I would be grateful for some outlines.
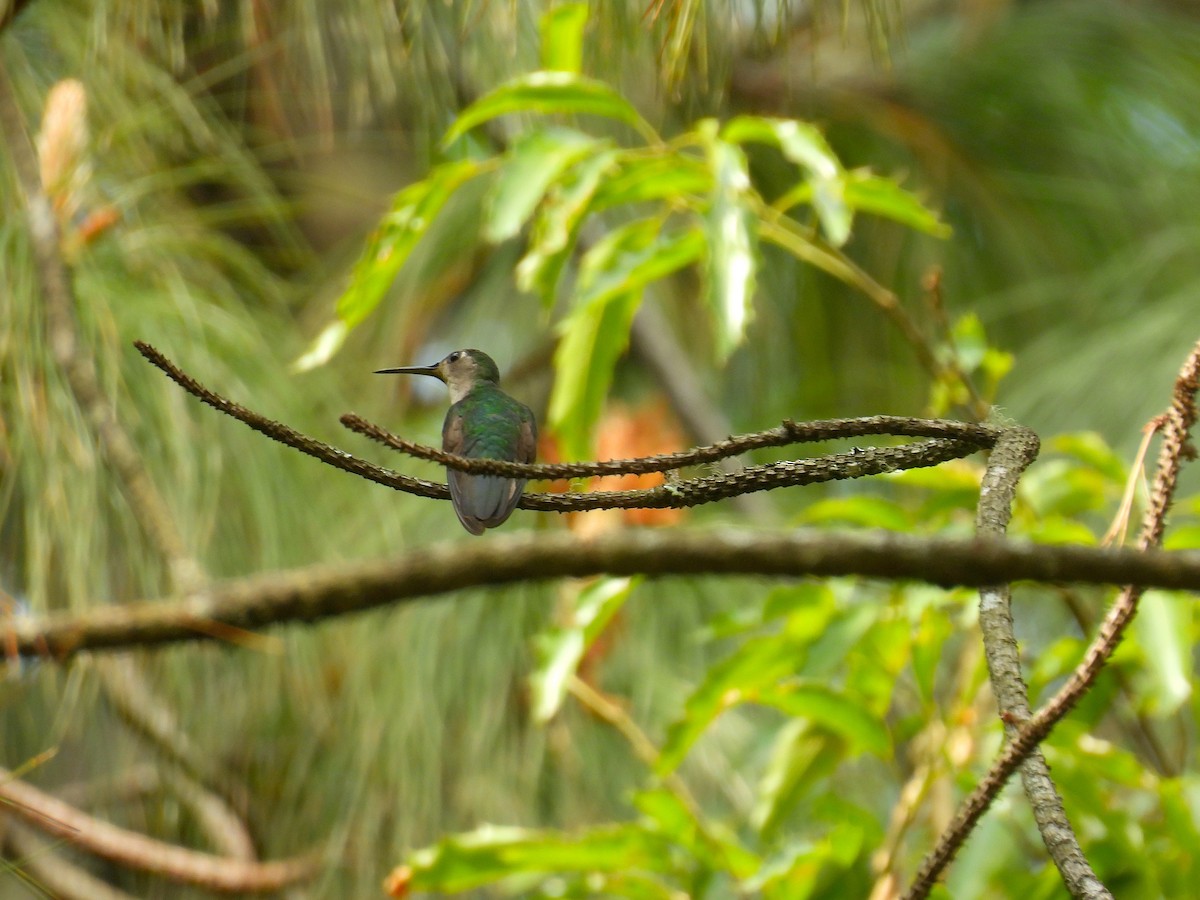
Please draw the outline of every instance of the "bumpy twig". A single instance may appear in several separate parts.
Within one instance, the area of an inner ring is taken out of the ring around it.
[[[941,873],[1012,774],[1089,689],[1119,643],[1125,629],[1136,614],[1138,601],[1145,586],[1121,578],[1120,582],[1132,585],[1123,589],[1105,619],[1082,661],[1056,695],[1024,723],[1011,739],[987,775],[965,801],[931,853],[926,858],[906,897],[926,897]],[[1197,420],[1196,395],[1200,385],[1200,344],[1196,344],[1176,382],[1171,406],[1166,416],[1157,472],[1138,545],[1147,556],[1155,554],[1154,548],[1160,546],[1167,512],[1172,501],[1183,461],[1195,458],[1195,450],[1190,441],[1190,433]]]
[[[998,430],[946,421],[879,417],[802,424],[786,422],[779,428],[740,437],[696,450],[635,460],[557,465],[527,465],[496,460],[471,460],[407,442],[355,416],[345,416],[343,423],[390,445],[459,470],[533,478],[560,478],[670,470],[717,460],[758,447],[876,434],[891,434],[930,437],[924,442],[898,447],[863,448],[815,459],[788,461],[746,468],[740,472],[678,481],[650,489],[579,494],[525,494],[518,505],[523,509],[562,512],[615,508],[684,508],[756,491],[880,474],[896,470],[936,465],[994,444]],[[421,497],[449,499],[447,485],[405,476],[362,460],[263,416],[208,389],[174,365],[156,349],[141,341],[134,344],[146,359],[203,402],[279,442],[344,471]]]

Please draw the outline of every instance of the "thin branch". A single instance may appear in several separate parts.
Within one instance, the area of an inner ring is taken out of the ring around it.
[[[195,885],[214,891],[239,894],[273,892],[312,877],[319,867],[316,854],[269,862],[256,862],[211,855],[165,843],[92,817],[0,769],[0,795],[7,811],[39,829],[89,852],[122,865],[152,873],[176,882]]]
[[[103,389],[93,354],[79,338],[73,312],[78,304],[70,272],[61,257],[59,228],[50,200],[43,189],[37,158],[18,105],[4,58],[0,56],[0,128],[26,201],[25,209],[44,310],[49,346],[74,399],[123,488],[131,511],[166,563],[176,584],[186,588],[199,583],[203,576],[198,565],[188,552],[167,503],[149,476],[140,454],[116,415]]]
[[[0,626],[0,646],[11,646],[24,655],[65,659],[81,651],[216,639],[230,627],[249,630],[287,623],[306,622],[467,589],[599,574],[633,574],[697,576],[708,574],[787,577],[852,575],[889,579],[915,579],[939,585],[981,586],[1017,580],[1059,583],[1123,584],[1200,591],[1200,553],[1105,549],[1082,546],[1046,546],[998,540],[919,537],[889,532],[774,532],[745,529],[681,530],[627,530],[585,540],[569,533],[520,532],[475,542],[451,541],[417,548],[394,559],[311,567],[217,583],[180,600],[96,605],[80,613],[11,618]]]
[[[925,860],[905,898],[925,898],[967,836],[998,795],[1011,775],[1091,687],[1136,613],[1138,601],[1147,584],[1132,579],[1121,579],[1117,582],[1130,585],[1122,590],[1081,662],[1061,689],[1027,721],[1023,723],[982,781],[960,807],[954,819]],[[1189,437],[1198,417],[1195,400],[1200,384],[1200,346],[1199,342],[1192,350],[1175,384],[1171,406],[1166,415],[1157,472],[1138,544],[1145,556],[1161,555],[1155,548],[1161,545],[1167,511],[1171,505],[1183,461],[1195,458],[1196,452]]]
[[[168,504],[150,476],[141,453],[120,420],[112,399],[104,392],[95,353],[80,337],[75,312],[79,305],[73,273],[63,256],[60,230],[51,199],[46,193],[34,145],[28,135],[4,59],[0,56],[0,121],[6,145],[25,199],[25,209],[46,326],[46,335],[53,357],[90,432],[121,485],[131,513],[163,561],[174,590],[181,592],[198,588],[206,578],[202,568],[188,550]],[[229,779],[215,779],[212,765],[194,748],[169,706],[162,700],[130,659],[105,659],[96,666],[107,697],[124,720],[190,773],[202,772],[217,785]]]
[[[25,878],[33,883],[37,890],[30,892],[61,900],[136,900],[135,896],[117,889],[64,857],[59,851],[60,847],[39,838],[31,828],[18,822],[5,821],[3,827],[3,840],[9,855],[4,866],[12,866],[26,874]]]

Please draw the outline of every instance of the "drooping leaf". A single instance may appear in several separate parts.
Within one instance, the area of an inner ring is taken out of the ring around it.
[[[683,715],[669,727],[655,771],[661,775],[674,771],[698,738],[721,713],[742,702],[754,702],[762,691],[789,676],[797,668],[800,650],[793,641],[782,635],[770,635],[746,641],[731,656],[708,670],[704,679],[686,701]]]
[[[1191,697],[1192,647],[1192,602],[1180,596],[1160,591],[1147,591],[1139,604],[1139,613],[1133,624],[1133,631],[1145,654],[1146,668],[1144,675],[1145,690],[1156,715],[1172,715]]]
[[[595,207],[598,211],[606,208],[629,204],[654,202],[666,200],[677,201],[690,195],[697,197],[707,196],[712,192],[713,178],[710,166],[702,158],[677,152],[653,153],[627,151],[622,157],[620,170],[604,182],[596,196]]]
[[[699,260],[704,248],[704,237],[697,228],[686,228],[668,232],[661,231],[661,221],[655,218],[635,221],[613,231],[588,251],[581,262],[576,301],[580,306],[604,302],[611,297],[630,290],[640,292],[649,284]]]
[[[572,167],[546,197],[533,228],[528,251],[518,264],[516,274],[518,286],[525,291],[537,291],[548,308],[553,305],[559,277],[576,243],[579,231],[599,186],[616,164],[619,157],[618,150],[608,149],[589,155]]]
[[[843,757],[844,747],[840,742],[814,731],[808,722],[797,719],[786,723],[775,735],[768,763],[756,787],[755,803],[750,815],[750,821],[763,837],[770,840],[781,822],[800,799],[821,784],[836,767]]]
[[[724,140],[734,143],[756,142],[778,147],[788,160],[800,166],[816,177],[826,179],[836,178],[842,170],[842,166],[823,135],[817,128],[808,123],[787,119],[775,119],[751,116],[739,116],[727,123],[720,133]]]
[[[722,138],[733,143],[757,142],[777,146],[786,158],[808,172],[805,182],[776,206],[784,208],[802,199],[812,204],[826,237],[833,246],[838,247],[845,243],[850,233],[854,213],[845,196],[846,178],[840,162],[819,130],[810,124],[794,120],[741,116],[728,123],[722,130]]]
[[[866,751],[880,756],[886,755],[890,750],[891,743],[888,731],[880,719],[848,692],[840,692],[825,685],[812,682],[792,680],[761,690],[758,702],[775,707],[792,716],[802,717],[845,739],[856,752]]]
[[[541,56],[543,70],[576,73],[581,72],[583,49],[583,33],[588,17],[588,5],[584,2],[570,2],[557,4],[543,14],[540,22]]]
[[[629,102],[605,83],[565,71],[541,71],[518,77],[488,93],[463,111],[443,138],[443,146],[448,146],[471,129],[498,116],[515,113],[594,115],[615,119],[632,127],[653,144],[659,141],[657,134]]]
[[[854,210],[875,214],[940,238],[949,237],[952,232],[949,226],[944,223],[913,194],[903,188],[892,179],[865,172],[851,172],[844,181],[843,199]]]
[[[482,164],[470,159],[443,164],[436,168],[424,179],[399,191],[394,197],[391,208],[370,238],[366,249],[355,265],[351,275],[350,285],[338,301],[337,314],[339,322],[326,328],[295,365],[299,368],[313,368],[326,362],[339,348],[349,332],[373,311],[395,279],[398,272],[451,196],[464,184],[486,169]]]
[[[498,243],[516,235],[524,225],[551,185],[571,166],[594,151],[600,142],[576,130],[564,128],[545,128],[531,131],[515,140],[498,174],[487,203],[482,234],[489,242]]]
[[[755,242],[750,213],[745,198],[751,187],[744,153],[736,145],[717,139],[709,143],[709,158],[714,180],[712,199],[706,218],[708,266],[706,282],[708,302],[716,323],[716,351],[719,360],[725,360],[742,340],[753,312],[753,297],[756,274]]]
[[[546,722],[558,712],[566,695],[568,683],[588,649],[628,598],[641,579],[631,577],[605,577],[588,584],[575,598],[570,622],[538,636],[535,646],[538,662],[530,677],[532,692],[532,715],[535,722]]]

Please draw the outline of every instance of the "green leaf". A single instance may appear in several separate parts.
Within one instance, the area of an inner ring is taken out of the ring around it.
[[[714,139],[709,145],[709,157],[714,183],[712,198],[706,219],[708,251],[707,284],[707,299],[716,321],[717,356],[722,362],[741,343],[752,314],[756,271],[755,242],[751,215],[744,197],[751,189],[745,155],[737,145]]]
[[[953,633],[953,623],[945,611],[927,606],[922,612],[917,630],[911,643],[913,676],[920,695],[927,707],[932,708],[935,702],[935,694],[937,670],[943,658],[944,645]]]
[[[768,761],[757,787],[754,806],[750,815],[750,822],[765,840],[770,841],[787,814],[803,797],[819,787],[834,770],[843,757],[844,749],[840,742],[829,740],[828,736],[814,733],[809,723],[798,719],[786,722],[775,736]]]
[[[600,142],[580,132],[564,128],[546,128],[529,131],[516,140],[508,153],[491,192],[485,214],[483,235],[490,243],[498,243],[514,236],[519,232],[549,188],[574,163],[594,152]]]
[[[670,862],[668,849],[661,838],[636,825],[599,826],[578,836],[556,832],[509,827],[485,826],[474,831],[445,838],[436,845],[414,852],[410,858],[411,877],[406,887],[410,890],[457,892],[475,889],[519,876],[543,876],[558,872],[621,872],[634,868],[649,871],[666,871]]]
[[[894,531],[907,531],[913,527],[912,515],[900,504],[884,498],[862,495],[821,500],[803,510],[801,521],[810,524],[842,523]]]
[[[863,171],[851,172],[843,182],[843,198],[852,209],[877,215],[940,238],[948,238],[953,230],[943,222],[913,194],[898,185],[894,180]]]
[[[442,140],[445,148],[471,129],[498,116],[514,113],[559,114],[589,114],[615,119],[631,126],[650,142],[660,143],[658,135],[629,102],[605,84],[570,72],[542,71],[518,77],[490,92],[463,111]]]
[[[705,831],[701,833],[695,812],[686,805],[677,794],[663,788],[638,791],[633,798],[634,805],[645,816],[645,827],[683,849],[705,868],[725,870],[740,879],[749,876],[761,866],[762,860],[754,853],[746,849],[732,833],[728,833],[711,821],[707,821]]]
[[[1095,432],[1079,432],[1053,436],[1049,442],[1049,449],[1070,457],[1101,472],[1115,485],[1124,486],[1128,473],[1126,462],[1112,449],[1101,435]]]
[[[530,676],[534,722],[545,723],[558,712],[567,693],[567,685],[587,650],[627,600],[640,579],[631,577],[605,577],[590,583],[575,597],[570,623],[538,636],[534,641],[538,664]]]
[[[560,339],[555,354],[555,380],[549,404],[549,421],[559,437],[567,458],[584,459],[592,455],[593,431],[605,401],[616,363],[628,344],[630,327],[641,301],[641,291],[606,297],[605,301],[581,306],[562,323]]]
[[[582,65],[583,43],[582,38],[588,15],[588,7],[586,2],[559,3],[542,15],[540,23],[542,69],[580,73]]]
[[[1149,696],[1151,711],[1158,716],[1172,716],[1190,697],[1192,690],[1191,683],[1192,601],[1184,596],[1157,591],[1147,591],[1139,603],[1139,612],[1133,623],[1133,632],[1142,648],[1146,663],[1143,688]]]
[[[553,306],[559,277],[576,243],[580,227],[588,212],[597,190],[605,177],[617,164],[620,152],[609,149],[589,155],[571,168],[546,196],[531,235],[529,249],[516,268],[517,285],[524,291],[537,291],[547,307]]]
[[[699,260],[704,250],[704,237],[698,229],[687,228],[672,232],[660,232],[661,220],[652,218],[637,220],[612,231],[587,252],[581,261],[579,280],[576,292],[576,303],[580,306],[602,303],[619,294],[631,291],[640,293],[649,284]]]
[[[703,239],[695,229],[663,234],[660,219],[641,219],[612,231],[586,253],[581,263],[576,295],[577,308],[560,324],[561,336],[555,356],[556,378],[549,405],[549,420],[563,443],[565,453],[572,458],[585,458],[591,454],[592,434],[606,397],[616,363],[628,344],[630,327],[646,285],[697,259],[703,249]]]
[[[891,747],[890,736],[882,721],[868,709],[847,693],[838,692],[822,684],[800,681],[793,681],[760,691],[759,703],[772,706],[792,716],[804,718],[843,738],[851,745],[853,755],[865,751],[881,756],[889,755]]]
[[[821,132],[811,124],[787,119],[776,119],[748,116],[739,116],[728,122],[720,134],[725,141],[741,144],[752,142],[767,144],[778,147],[786,158],[820,179],[836,179],[842,171],[841,165]]]
[[[849,237],[853,215],[844,195],[846,185],[843,168],[820,131],[810,124],[793,120],[740,116],[728,123],[722,131],[723,138],[734,143],[758,142],[777,146],[786,158],[810,173],[804,185],[787,195],[787,200],[776,204],[779,209],[802,200],[812,204],[827,238],[834,246],[842,246]]]
[[[375,308],[391,285],[400,269],[450,197],[465,183],[484,170],[478,162],[468,160],[448,163],[436,168],[423,180],[401,190],[395,195],[391,208],[370,238],[366,250],[353,268],[350,286],[338,301],[337,315],[348,331],[362,322]]]
[[[595,204],[597,210],[622,205],[666,200],[674,203],[690,194],[697,197],[710,195],[714,186],[710,166],[701,159],[679,153],[650,153],[626,151],[621,161],[621,169],[608,178],[597,193]]]
[[[738,704],[755,701],[760,693],[793,673],[799,666],[801,650],[791,639],[781,635],[771,635],[750,640],[741,645],[730,657],[709,669],[704,679],[686,701],[683,716],[669,727],[656,768],[656,774],[665,775],[677,767],[700,736],[721,713]]]

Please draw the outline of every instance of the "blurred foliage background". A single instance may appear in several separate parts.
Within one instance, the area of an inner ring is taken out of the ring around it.
[[[555,316],[513,282],[524,236],[491,245],[479,238],[478,196],[455,196],[409,259],[376,312],[324,366],[295,366],[327,327],[354,265],[396,190],[426,176],[457,113],[503,81],[539,68],[545,3],[136,2],[33,0],[4,29],[0,52],[31,136],[40,130],[53,86],[77,78],[86,94],[86,135],[59,207],[81,338],[190,551],[211,578],[394,552],[461,535],[448,510],[331,473],[192,403],[142,362],[129,341],[150,341],[211,387],[319,438],[396,465],[335,426],[350,408],[424,443],[436,442],[445,396],[368,373],[381,366],[432,362],[456,347],[480,345],[500,361],[506,388],[544,414],[554,381]],[[900,299],[933,359],[955,358],[1007,417],[1038,429],[1048,447],[1026,483],[1018,524],[1037,539],[1097,542],[1115,509],[1143,423],[1161,409],[1200,320],[1200,21],[1192,4],[1173,2],[667,2],[593,2],[582,30],[582,71],[619,91],[668,140],[704,117],[762,114],[817,122],[846,167],[868,166],[923,198],[954,231],[944,241],[880,218],[859,217],[843,253]],[[574,829],[633,818],[629,791],[647,784],[647,765],[594,708],[570,702],[546,725],[533,721],[527,676],[538,666],[533,638],[574,607],[575,587],[509,589],[276,632],[277,642],[164,650],[137,659],[222,791],[243,784],[243,809],[262,855],[283,856],[329,840],[328,861],[311,896],[371,896],[406,852],[484,823]],[[981,662],[970,594],[842,581],[822,588],[697,581],[638,584],[583,660],[582,673],[658,743],[717,661],[785,634],[798,676],[838,692],[848,719],[772,703],[736,708],[713,722],[680,769],[705,815],[783,875],[739,887],[784,896],[867,896],[884,868],[911,871],[969,772],[983,767],[1000,739]],[[653,285],[618,368],[596,438],[605,455],[629,455],[771,426],[781,418],[971,412],[954,386],[934,380],[913,343],[857,289],[764,246],[747,337],[725,361],[696,317],[697,276],[686,270]],[[14,615],[158,596],[170,588],[166,562],[154,552],[53,357],[6,132],[0,230],[0,588]],[[1151,601],[1113,671],[1046,749],[1086,848],[1109,886],[1126,896],[1177,896],[1198,876],[1191,606],[1163,595]],[[51,791],[120,777],[142,763],[172,769],[161,745],[132,728],[89,660],[63,667],[9,663],[0,728],[7,767],[58,749],[28,777]],[[799,490],[691,513],[682,525],[724,521],[966,531],[979,470],[973,463],[861,485]],[[952,896],[1059,895],[1023,802],[1012,789],[953,869]],[[1073,667],[1105,593],[1029,588],[1017,600],[1034,698]],[[184,844],[204,842],[187,808],[166,789],[99,800],[97,814]],[[693,895],[728,896],[741,872],[714,875],[692,858],[661,880]],[[771,155],[750,153],[751,174],[765,196],[783,193],[792,178]],[[99,868],[134,896],[189,896],[182,888]],[[923,803],[899,829],[888,817],[918,771]],[[503,118],[476,132],[497,151],[522,127]],[[6,896],[38,895],[18,859],[4,877]],[[556,517],[519,513],[507,527],[564,528]],[[1177,545],[1196,537],[1194,502],[1178,513]],[[941,308],[925,278],[939,267]],[[1014,362],[986,369],[998,347]]]

